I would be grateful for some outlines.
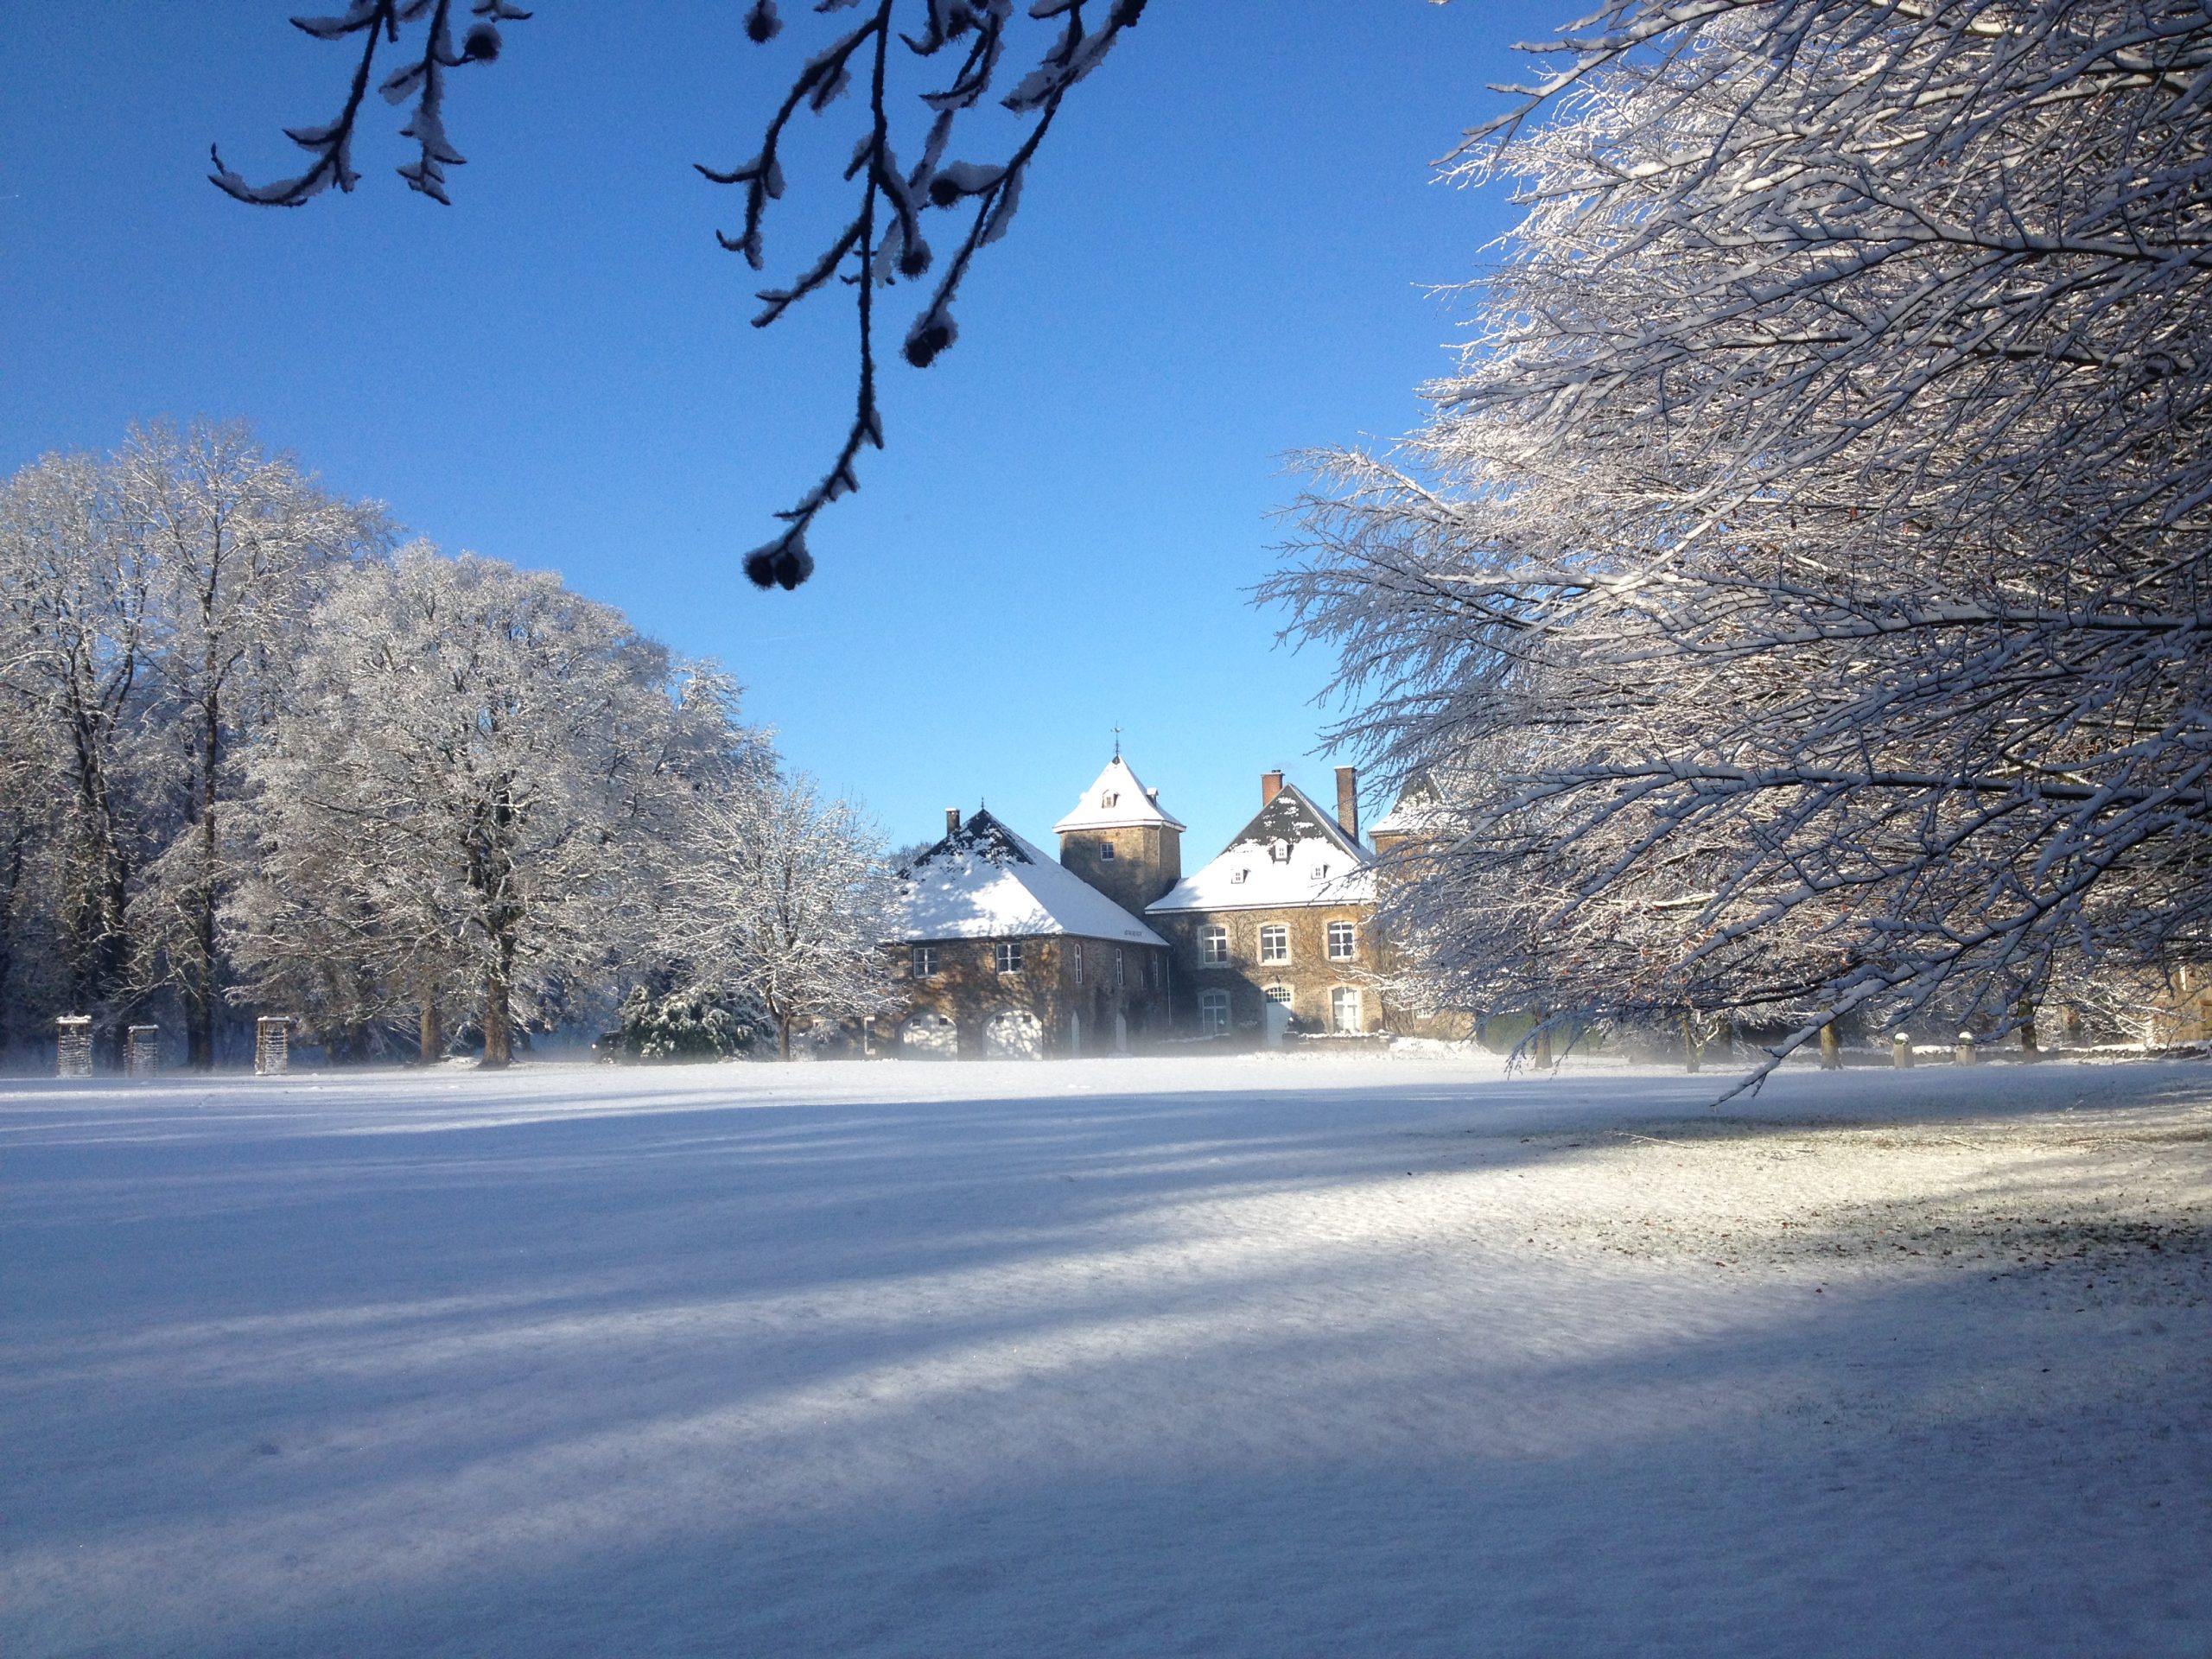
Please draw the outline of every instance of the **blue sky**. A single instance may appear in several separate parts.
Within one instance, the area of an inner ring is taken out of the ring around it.
[[[742,41],[735,0],[614,5],[543,0],[494,67],[454,77],[453,208],[404,188],[398,113],[373,105],[358,154],[362,188],[288,212],[238,207],[205,183],[207,144],[255,178],[294,169],[278,129],[334,112],[351,58],[286,26],[287,4],[106,0],[0,13],[0,468],[57,448],[112,447],[133,417],[243,416],[342,492],[381,499],[406,527],[442,544],[554,569],[684,652],[722,660],[792,762],[864,800],[895,843],[934,834],[944,805],[981,801],[1039,840],[1108,758],[1116,724],[1133,763],[1209,853],[1257,807],[1257,773],[1276,765],[1323,793],[1325,660],[1283,649],[1245,592],[1269,569],[1296,449],[1394,435],[1419,422],[1418,384],[1445,368],[1455,318],[1429,289],[1465,280],[1512,214],[1500,194],[1436,185],[1427,167],[1529,67],[1509,50],[1567,15],[1527,0],[1156,0],[1103,71],[1068,103],[1012,231],[967,283],[960,343],[926,372],[893,365],[882,393],[890,448],[864,459],[863,488],[817,523],[816,578],[795,594],[753,591],[738,563],[833,453],[850,402],[850,310],[819,297],[765,333],[747,327],[758,278],[712,241],[741,206],[690,170],[752,155],[764,115],[820,25],[795,5],[784,39],[765,52]],[[850,143],[852,107],[812,124],[783,221],[770,221],[770,276],[810,257],[830,199],[820,165]]]

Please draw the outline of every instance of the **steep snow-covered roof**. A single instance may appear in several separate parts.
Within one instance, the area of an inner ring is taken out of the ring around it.
[[[1400,835],[1422,835],[1445,828],[1449,820],[1440,792],[1427,774],[1420,774],[1411,780],[1387,815],[1369,828],[1370,836]]]
[[[1074,808],[1053,826],[1055,835],[1079,830],[1159,825],[1180,830],[1185,827],[1158,806],[1155,792],[1145,789],[1122,756],[1117,753]]]
[[[1147,914],[1181,911],[1371,903],[1375,895],[1370,855],[1296,786],[1286,784],[1221,855],[1190,875],[1146,909]]]
[[[916,860],[901,884],[896,939],[912,941],[1068,935],[1164,946],[1165,941],[1126,911],[981,808],[961,826]]]

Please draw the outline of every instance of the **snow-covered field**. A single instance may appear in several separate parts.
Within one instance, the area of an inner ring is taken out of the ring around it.
[[[1508,1080],[1483,1061],[1254,1058],[1230,1061],[520,1071],[141,1084],[0,1084],[0,1655],[2207,1655],[2212,1642],[2212,1069],[2156,1064],[1790,1073],[1716,1116],[1713,1077],[1591,1068]]]

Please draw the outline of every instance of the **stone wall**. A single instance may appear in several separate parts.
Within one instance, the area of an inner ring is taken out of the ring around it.
[[[1385,1028],[1385,1007],[1375,978],[1377,964],[1370,906],[1357,904],[1157,913],[1146,919],[1173,948],[1173,1024],[1176,1032],[1193,1035],[1200,1030],[1200,995],[1215,988],[1229,992],[1231,1034],[1250,1034],[1261,1030],[1267,987],[1287,987],[1294,1029],[1316,1033],[1333,1030],[1332,993],[1342,986],[1360,992],[1360,1031],[1378,1032]],[[1344,921],[1353,925],[1353,955],[1344,961],[1326,955],[1327,924]],[[1278,925],[1287,931],[1288,960],[1282,962],[1261,961],[1261,929]],[[1226,929],[1230,959],[1223,965],[1203,961],[1202,933],[1210,925]]]
[[[1135,916],[1141,916],[1146,906],[1164,895],[1180,878],[1179,830],[1154,824],[1076,830],[1062,835],[1060,861],[1065,868]],[[1103,856],[1102,849],[1110,847],[1112,856]]]
[[[878,1047],[888,1054],[900,1052],[906,1022],[919,1012],[950,1018],[957,1032],[958,1058],[985,1058],[985,1029],[995,1014],[1010,1010],[1024,1011],[1038,1020],[1045,1055],[1062,1058],[1072,1052],[1077,1033],[1071,1016],[1080,1020],[1080,1052],[1090,1055],[1113,1052],[1116,1014],[1122,1018],[1131,1046],[1165,1027],[1166,954],[1154,947],[1097,939],[1046,935],[1021,938],[1022,966],[1018,973],[999,973],[993,939],[935,942],[936,973],[919,978],[912,972],[912,944],[887,946],[904,1003],[876,1021]],[[1122,963],[1118,983],[1115,969],[1117,952]]]

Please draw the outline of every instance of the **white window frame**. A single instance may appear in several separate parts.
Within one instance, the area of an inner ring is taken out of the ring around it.
[[[1287,984],[1276,983],[1266,986],[1263,989],[1263,995],[1268,1001],[1279,1004],[1287,1008],[1294,1007],[1293,988]]]
[[[1357,931],[1355,925],[1350,921],[1334,920],[1326,924],[1325,932],[1327,957],[1332,961],[1350,961],[1357,958]]]
[[[1227,927],[1217,925],[1207,925],[1197,930],[1201,964],[1210,967],[1226,966],[1231,962]]]
[[[1268,924],[1261,926],[1258,932],[1258,961],[1264,964],[1287,963],[1290,960],[1289,930],[1286,925]]]
[[[1097,847],[1097,857],[1103,861],[1112,861],[1118,856],[1111,842],[1101,842]]]
[[[1332,988],[1329,1004],[1332,1031],[1349,1034],[1363,1033],[1363,996],[1358,987],[1338,986]],[[1351,1024],[1344,1023],[1343,1014],[1344,1001],[1348,999],[1352,1011]]]
[[[1084,945],[1079,941],[1071,944],[1071,950],[1074,985],[1080,988],[1084,982],[1084,961],[1085,952]]]
[[[1200,1035],[1226,1034],[1230,1028],[1230,1002],[1229,992],[1224,988],[1202,990],[1198,995],[1198,1017]]]
[[[938,947],[933,944],[915,944],[910,947],[910,976],[916,978],[925,978],[935,976],[938,970]]]
[[[1118,793],[1112,791],[1105,791],[1101,794],[1099,804],[1102,809],[1112,809],[1118,804]]]
[[[1000,975],[1018,974],[1023,970],[1023,949],[1022,941],[995,941],[994,947],[994,958],[995,969]]]

